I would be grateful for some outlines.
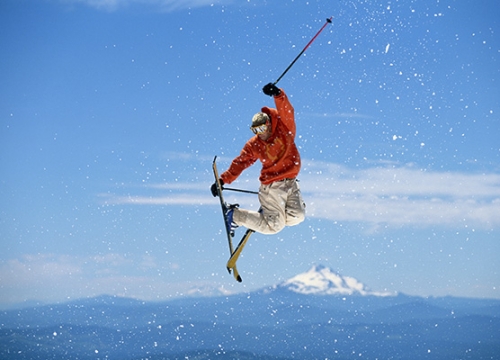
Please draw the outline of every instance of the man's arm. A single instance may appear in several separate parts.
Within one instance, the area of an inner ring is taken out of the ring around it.
[[[282,121],[287,128],[291,133],[293,137],[295,137],[296,131],[294,116],[294,109],[289,100],[286,94],[283,89],[279,89],[276,85],[272,83],[268,83],[263,87],[263,91],[265,95],[273,96],[278,113]]]
[[[296,126],[294,116],[294,109],[287,96],[282,88],[280,94],[274,97],[275,104],[279,115],[282,121],[287,128],[291,133],[293,137],[295,137],[296,131]]]
[[[241,152],[240,155],[235,158],[228,169],[219,176],[223,180],[224,184],[229,184],[236,180],[242,172],[256,162],[257,158],[254,155],[250,141],[246,143]]]

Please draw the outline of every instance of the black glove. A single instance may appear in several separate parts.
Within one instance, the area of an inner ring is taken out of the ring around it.
[[[218,195],[217,187],[217,183],[215,182],[214,183],[211,187],[211,192],[214,197],[217,197]],[[222,179],[219,179],[220,184],[221,186],[221,190],[223,190],[224,181],[223,183]]]
[[[264,86],[262,90],[263,90],[264,94],[268,95],[269,96],[277,96],[281,94],[281,90],[272,83],[268,83],[268,84]]]

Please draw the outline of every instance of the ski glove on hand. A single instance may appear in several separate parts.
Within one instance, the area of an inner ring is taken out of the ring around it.
[[[211,190],[211,192],[214,197],[217,197],[218,195],[217,188],[217,184],[215,181],[213,185],[212,183]],[[223,187],[224,183],[221,178],[220,180],[219,178],[220,186],[221,184],[221,189],[225,189]]]
[[[264,94],[268,95],[269,96],[277,96],[281,94],[281,90],[272,83],[268,83],[268,84],[264,86],[262,90],[263,90]]]

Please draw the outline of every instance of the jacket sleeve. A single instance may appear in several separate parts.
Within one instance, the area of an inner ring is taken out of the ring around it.
[[[257,158],[254,154],[252,150],[252,145],[251,141],[248,141],[243,148],[239,156],[236,157],[232,162],[230,166],[226,171],[222,173],[220,177],[225,184],[230,184],[239,177],[242,172],[256,162]]]
[[[291,133],[293,137],[295,137],[296,131],[296,126],[294,116],[294,109],[287,96],[283,89],[280,89],[281,91],[280,95],[274,97],[274,99],[277,110],[282,122]]]

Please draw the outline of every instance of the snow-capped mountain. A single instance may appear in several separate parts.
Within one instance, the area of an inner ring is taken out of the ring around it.
[[[497,359],[500,352],[500,340],[494,334],[500,334],[500,300],[460,298],[423,298],[405,295],[378,297],[357,295],[375,295],[356,279],[340,276],[328,268],[317,266],[265,291],[215,297],[184,297],[163,302],[149,302],[114,296],[102,296],[71,301],[67,303],[0,311],[0,359],[89,359],[93,357],[129,360],[142,358],[159,359],[257,359],[326,359],[334,358],[351,359],[361,357],[365,359],[463,359],[465,354],[473,354],[467,358]],[[346,294],[354,294],[348,302]],[[343,294],[319,296],[313,294]],[[301,290],[310,295],[302,295]]]
[[[286,289],[300,294],[311,295],[365,295],[380,296],[393,296],[397,294],[386,292],[378,292],[372,291],[362,283],[353,277],[343,276],[338,274],[329,268],[321,265],[315,265],[308,271],[297,275],[275,286],[274,288],[281,289]]]

